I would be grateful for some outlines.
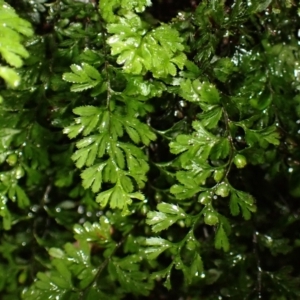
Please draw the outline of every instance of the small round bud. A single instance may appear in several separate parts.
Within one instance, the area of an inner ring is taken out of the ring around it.
[[[247,162],[246,158],[244,158],[246,157],[240,154],[237,154],[234,158],[234,160],[233,161],[237,168],[244,168],[246,166]]]
[[[204,222],[208,225],[212,226],[217,224],[219,221],[219,219],[216,213],[210,212],[206,212],[204,218]]]
[[[225,183],[221,183],[217,188],[215,193],[220,196],[223,197],[227,197],[229,195],[230,191],[230,190],[227,184]]]

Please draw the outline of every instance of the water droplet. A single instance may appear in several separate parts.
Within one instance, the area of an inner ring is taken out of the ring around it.
[[[85,207],[81,205],[77,208],[79,209],[77,210],[79,214],[83,214],[85,210],[84,208]]]
[[[99,216],[103,215],[103,211],[99,211],[96,213],[96,217],[101,217]]]
[[[31,209],[33,212],[37,212],[39,208],[39,206],[37,205],[33,205],[31,208]]]

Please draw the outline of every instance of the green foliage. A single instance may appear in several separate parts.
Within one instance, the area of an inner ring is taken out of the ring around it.
[[[74,73],[64,73],[63,78],[64,80],[68,82],[75,83],[71,88],[72,93],[73,92],[78,92],[95,87],[100,84],[102,80],[101,76],[97,70],[93,67],[88,64],[84,63],[83,62],[82,67],[77,65],[71,65],[71,69]]]
[[[21,42],[22,35],[25,36],[32,36],[33,32],[31,26],[29,22],[19,17],[16,13],[14,9],[2,0],[0,2],[0,29],[1,33],[0,38],[0,52],[2,59],[10,65],[17,68],[21,67],[23,64],[23,59],[28,57],[29,55],[28,51],[24,47]],[[19,84],[20,78],[16,71],[9,67],[0,65],[0,76],[6,81],[9,86],[13,87],[17,87]]]
[[[170,299],[300,299],[300,274],[297,268],[299,242],[299,221],[300,174],[299,131],[300,105],[298,20],[300,9],[295,1],[214,1],[206,0],[200,1],[116,0],[86,1],[61,0],[52,2],[42,0],[0,1],[0,75],[1,79],[0,132],[0,299],[69,299]]]
[[[148,29],[149,25],[144,24],[138,16],[133,14],[127,14],[124,18],[120,18],[118,23],[109,24],[107,29],[110,34],[113,34],[107,41],[111,48],[111,54],[114,55],[119,54],[116,62],[119,64],[124,64],[123,70],[127,73],[144,75],[148,71],[152,72],[154,78],[163,78],[169,75],[175,76],[177,72],[176,66],[182,70],[187,56],[181,51],[185,48],[182,44],[183,39],[180,37],[178,32],[169,25],[162,25],[150,31]],[[135,28],[134,32],[131,28]]]

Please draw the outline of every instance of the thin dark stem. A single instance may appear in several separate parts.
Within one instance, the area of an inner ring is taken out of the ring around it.
[[[233,138],[230,131],[229,123],[231,122],[228,115],[227,111],[223,108],[223,113],[226,129],[227,135],[228,133],[227,137],[230,143],[230,150],[229,161],[228,166],[226,172],[224,176],[224,178],[227,178],[231,169],[232,164],[233,160],[234,153],[235,147],[233,142]]]
[[[103,261],[99,267],[97,272],[94,278],[91,282],[85,289],[81,291],[80,295],[80,299],[82,300],[85,299],[86,294],[89,290],[90,287],[97,281],[100,276],[102,272],[106,267],[109,262],[118,249],[122,246],[126,239],[129,234],[129,233],[116,245],[115,249],[112,252],[109,257],[108,257]]]
[[[253,235],[253,250],[256,261],[257,271],[257,280],[256,285],[257,297],[258,299],[262,299],[262,293],[261,295],[262,287],[262,271],[260,263],[260,259],[258,254],[257,243],[257,238],[258,232],[254,232]]]
[[[99,14],[99,9],[96,3],[94,3],[94,7],[95,9],[101,24],[101,33],[103,40],[103,48],[104,60],[105,60],[104,64],[104,68],[106,76],[107,84],[107,107],[109,111],[110,109],[110,98],[111,100],[113,90],[111,89],[110,82],[109,66],[108,57],[108,53],[107,46],[105,41],[107,36],[107,33],[104,26],[103,25],[105,22],[102,17],[100,13]]]

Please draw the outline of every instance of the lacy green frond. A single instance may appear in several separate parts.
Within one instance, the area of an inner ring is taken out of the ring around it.
[[[0,53],[3,60],[13,67],[18,68],[23,65],[23,60],[29,56],[28,52],[25,48],[22,43],[23,36],[28,37],[32,36],[33,32],[31,24],[27,21],[23,19],[18,16],[13,8],[7,3],[2,0],[0,2]],[[0,65],[0,75],[7,83],[11,87],[17,87],[20,82],[20,78],[17,72],[12,68]]]

